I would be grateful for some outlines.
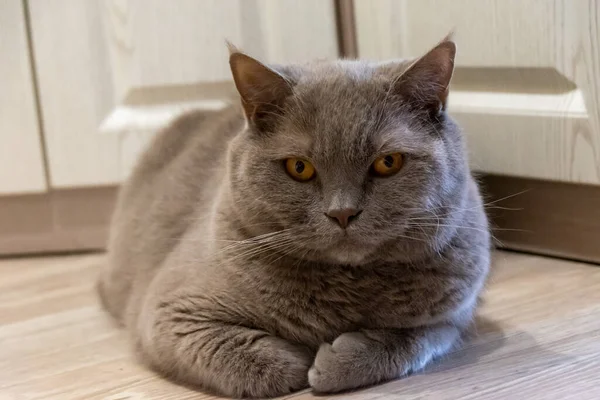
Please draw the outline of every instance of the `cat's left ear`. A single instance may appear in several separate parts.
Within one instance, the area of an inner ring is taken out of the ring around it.
[[[230,65],[235,85],[241,97],[243,108],[249,122],[261,131],[269,130],[277,117],[281,114],[284,100],[292,94],[292,85],[284,76],[256,60],[238,51],[230,44]]]
[[[397,91],[404,96],[410,99],[411,103],[415,104],[432,112],[437,113],[446,108],[446,103],[449,91],[449,87],[454,68],[454,62],[456,51],[456,46],[452,39],[452,34],[450,34],[436,46],[423,56],[418,59],[403,72],[397,81],[396,86]]]

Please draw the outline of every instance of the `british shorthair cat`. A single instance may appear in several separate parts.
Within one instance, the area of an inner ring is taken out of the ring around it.
[[[447,38],[418,60],[379,63],[347,60],[289,65],[266,65],[232,48],[230,58],[231,71],[242,103],[217,112],[193,111],[179,118],[156,136],[122,189],[112,225],[107,264],[97,285],[105,308],[130,332],[138,355],[151,368],[178,382],[232,397],[272,397],[309,387],[318,392],[338,392],[397,378],[420,369],[455,347],[472,322],[478,298],[488,274],[491,246],[488,225],[478,188],[469,170],[463,135],[445,109],[454,64],[455,44]]]

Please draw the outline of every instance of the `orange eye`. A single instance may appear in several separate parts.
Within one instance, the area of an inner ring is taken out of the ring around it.
[[[316,174],[315,168],[309,161],[298,158],[290,158],[285,161],[285,165],[287,173],[294,179],[300,182],[305,182],[310,180],[314,178]]]
[[[375,175],[381,177],[388,177],[395,174],[402,168],[403,162],[403,156],[399,153],[395,153],[378,157],[373,163],[371,167],[371,172]]]

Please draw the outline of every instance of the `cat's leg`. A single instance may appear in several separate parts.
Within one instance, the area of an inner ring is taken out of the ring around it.
[[[308,371],[314,356],[309,350],[260,330],[218,321],[218,315],[212,320],[206,317],[207,312],[188,312],[167,307],[163,313],[159,310],[151,315],[143,313],[136,345],[143,360],[154,369],[176,381],[235,398],[250,397],[276,397],[308,387]]]
[[[337,392],[370,385],[397,378],[425,367],[433,358],[443,355],[453,348],[460,338],[460,332],[458,328],[449,324],[417,328],[401,329],[366,330],[342,334],[331,344],[323,344],[317,353],[314,363],[309,372],[309,384],[318,392]]]

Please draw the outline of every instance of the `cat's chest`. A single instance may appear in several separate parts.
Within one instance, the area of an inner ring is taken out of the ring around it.
[[[342,333],[362,328],[398,327],[413,325],[415,321],[428,317],[435,312],[434,303],[439,302],[444,290],[443,286],[425,276],[403,276],[396,274],[367,273],[349,268],[341,268],[334,271],[324,271],[312,274],[269,277],[261,281],[253,282],[246,288],[254,291],[255,304],[248,304],[249,311],[265,328],[283,337],[316,344],[326,341],[330,341]]]

